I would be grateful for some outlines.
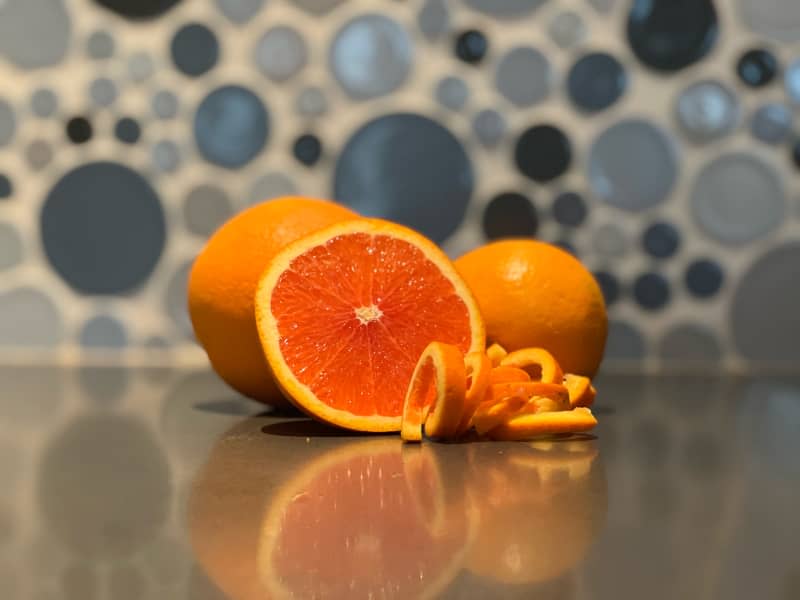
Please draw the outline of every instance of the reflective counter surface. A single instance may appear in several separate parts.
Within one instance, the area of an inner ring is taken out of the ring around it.
[[[800,599],[800,377],[748,378],[601,376],[595,410],[601,423],[593,436],[549,442],[402,445],[397,436],[363,436],[327,429],[299,416],[271,416],[259,405],[236,396],[209,372],[164,369],[1,367],[0,376],[0,599],[132,600],[433,598],[654,599]]]

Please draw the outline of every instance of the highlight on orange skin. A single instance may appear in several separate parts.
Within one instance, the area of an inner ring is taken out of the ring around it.
[[[501,360],[500,366],[516,367],[524,370],[530,375],[532,380],[547,383],[554,383],[561,384],[563,381],[563,373],[555,357],[549,352],[542,348],[525,348],[510,353]]]

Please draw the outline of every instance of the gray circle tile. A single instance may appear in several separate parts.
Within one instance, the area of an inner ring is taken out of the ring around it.
[[[452,76],[448,76],[441,79],[437,84],[435,91],[435,96],[440,105],[455,111],[461,110],[467,103],[469,96],[469,89],[466,83],[460,78]]]
[[[784,85],[787,94],[794,104],[800,104],[800,58],[796,59],[787,66],[784,72]]]
[[[722,347],[714,332],[701,325],[689,323],[681,323],[672,326],[659,341],[657,350],[660,358],[668,362],[719,362],[722,357]]]
[[[288,26],[277,26],[265,32],[256,45],[255,54],[256,64],[265,76],[274,81],[279,82],[286,81],[301,71],[308,61],[308,52],[305,41],[298,31]]]
[[[51,299],[37,290],[27,287],[22,287],[0,294],[0,346],[37,347],[50,347],[59,345],[63,338],[63,324],[56,305]]]
[[[86,348],[121,348],[126,346],[128,342],[127,335],[124,325],[115,318],[107,315],[97,315],[86,322],[82,328],[80,334],[80,345]]]
[[[215,0],[217,6],[221,13],[232,22],[238,25],[242,25],[248,22],[259,13],[265,4],[265,0]]]
[[[508,131],[508,125],[502,114],[495,110],[491,109],[486,109],[477,113],[473,119],[472,124],[472,131],[483,146],[490,147],[494,147],[501,141]]]
[[[719,241],[729,244],[743,244],[768,234],[780,224],[786,210],[784,192],[780,176],[772,167],[755,156],[742,153],[731,153],[719,157],[703,167],[694,181],[690,197],[692,212],[695,221],[702,230]]]
[[[99,367],[83,366],[78,369],[78,377],[81,387],[87,396],[98,404],[107,405],[114,403],[124,396],[131,376],[131,371],[125,367],[109,366]]]
[[[27,162],[31,168],[36,171],[40,170],[47,166],[51,161],[53,157],[53,151],[49,143],[40,139],[32,141],[25,149],[25,157]]]
[[[411,69],[413,50],[411,38],[402,26],[388,17],[377,14],[367,14],[352,19],[337,32],[330,51],[330,67],[336,79],[348,95],[357,100],[364,100],[388,94],[400,87],[406,80]]]
[[[230,200],[224,190],[214,185],[204,184],[194,188],[188,193],[183,206],[183,213],[187,228],[191,233],[202,236],[208,236],[233,215],[234,211]]]
[[[157,142],[153,148],[152,156],[154,165],[161,171],[171,173],[177,170],[181,163],[181,153],[179,148],[176,143],[170,140],[162,140]]]
[[[0,222],[0,272],[11,269],[21,263],[24,256],[22,240],[16,228],[11,223]]]
[[[155,70],[155,66],[151,57],[146,52],[137,52],[130,57],[127,65],[129,74],[132,80],[136,82],[142,82],[150,78]]]
[[[327,13],[344,2],[346,0],[291,0],[292,3],[298,7],[310,13],[317,15],[321,15]]]
[[[608,334],[605,351],[605,359],[613,361],[638,361],[644,358],[646,351],[645,338],[633,324],[624,321],[616,320],[609,321]]]
[[[588,34],[588,30],[584,21],[580,14],[570,10],[560,12],[554,16],[548,25],[548,34],[552,41],[558,46],[563,49],[568,49],[576,47],[582,44],[585,40]]]
[[[16,120],[13,108],[8,102],[0,98],[0,147],[7,145],[12,139],[16,130]]]
[[[63,0],[5,0],[0,5],[0,53],[18,67],[25,69],[33,69],[53,66],[61,62],[68,51],[72,30],[71,19]]]
[[[114,103],[118,95],[118,91],[114,82],[107,78],[99,78],[90,83],[89,93],[91,100],[96,106],[103,107],[107,107]]]
[[[96,60],[104,60],[112,57],[115,50],[115,42],[113,36],[107,31],[99,30],[91,33],[87,41],[87,52],[90,58]]]
[[[438,123],[420,115],[408,113],[398,113],[383,116],[369,122],[359,129],[347,142],[336,165],[333,197],[362,214],[390,219],[412,227],[438,242],[443,241],[458,228],[464,216],[473,191],[474,177],[472,165],[461,143],[446,129]]]
[[[627,234],[620,226],[614,223],[607,223],[598,226],[593,230],[592,245],[593,249],[599,256],[604,258],[615,259],[623,257],[627,252],[630,246]]]
[[[179,102],[177,96],[169,90],[160,90],[152,97],[152,109],[153,111],[159,119],[171,119],[177,116],[179,106]]]
[[[40,118],[47,118],[53,116],[58,109],[58,99],[55,93],[51,90],[47,88],[40,88],[33,92],[30,102],[31,108],[34,115]]]
[[[553,83],[553,72],[549,61],[543,53],[533,47],[518,47],[512,49],[501,58],[497,66],[495,74],[495,85],[500,93],[513,104],[519,107],[527,107],[543,101],[550,93]]]
[[[800,41],[800,12],[794,0],[737,0],[738,16],[749,29],[757,34],[773,38],[783,42]]]
[[[447,32],[450,26],[450,13],[447,7],[445,0],[426,0],[417,17],[417,22],[420,30],[427,39],[432,41],[438,39]]]
[[[589,182],[595,195],[612,205],[625,210],[636,211],[648,209],[664,201],[672,190],[678,177],[678,165],[676,151],[669,136],[657,126],[647,121],[639,119],[626,119],[613,125],[601,133],[592,144],[587,161]]]
[[[189,317],[186,300],[189,275],[192,265],[192,261],[187,261],[180,266],[171,276],[167,285],[164,301],[165,310],[167,314],[177,326],[182,335],[193,339],[193,328]]]
[[[528,15],[545,3],[548,0],[464,0],[464,3],[472,9],[497,18],[505,18],[510,19]]]
[[[295,109],[301,116],[310,117],[318,117],[324,115],[328,110],[328,99],[323,89],[316,86],[309,86],[300,91],[295,102]]]
[[[793,116],[791,112],[785,105],[778,103],[767,103],[758,107],[752,116],[750,123],[750,129],[753,136],[760,141],[768,144],[777,145],[787,140],[791,135],[793,123]]]
[[[800,279],[797,275],[800,262],[800,242],[794,240],[771,249],[752,264],[742,277],[735,291],[729,317],[729,323],[735,345],[740,355],[749,360],[781,362],[793,365],[800,363],[800,320],[797,315],[800,304]]]
[[[677,98],[675,106],[675,112],[678,124],[689,139],[700,143],[716,140],[732,132],[736,126],[739,118],[739,103],[734,91],[718,81],[712,80],[704,80],[692,84],[682,91]]]
[[[255,181],[250,190],[248,200],[250,205],[259,203],[263,201],[278,197],[295,195],[298,190],[290,178],[282,173],[275,172],[266,174]]]

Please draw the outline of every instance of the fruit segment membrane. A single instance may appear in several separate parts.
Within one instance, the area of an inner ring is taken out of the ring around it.
[[[466,354],[470,346],[470,316],[467,307],[443,272],[411,243],[386,235],[357,232],[334,237],[296,257],[278,280],[271,297],[271,310],[277,321],[281,352],[288,366],[300,382],[305,385],[326,405],[358,415],[401,415],[404,394],[418,358],[432,339],[453,344]]]

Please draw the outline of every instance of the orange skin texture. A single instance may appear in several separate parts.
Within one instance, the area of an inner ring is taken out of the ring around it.
[[[259,204],[240,213],[227,222],[212,236],[196,259],[189,277],[188,294],[189,313],[197,339],[206,351],[212,366],[219,376],[238,392],[258,401],[280,407],[291,406],[278,389],[265,358],[258,334],[255,319],[254,297],[259,278],[271,259],[288,244],[314,231],[342,221],[357,219],[358,215],[339,205],[326,201],[300,197],[284,197]]]
[[[589,271],[572,255],[550,244],[533,240],[512,239],[491,243],[471,251],[455,261],[456,268],[474,293],[485,320],[487,339],[502,346],[508,352],[530,347],[547,348],[555,357],[563,371],[593,377],[602,359],[608,328],[606,310],[601,290]]]

